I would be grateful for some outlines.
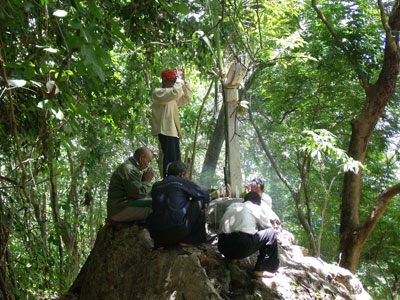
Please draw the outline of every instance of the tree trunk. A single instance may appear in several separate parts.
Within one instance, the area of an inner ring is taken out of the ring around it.
[[[13,292],[13,288],[17,288],[12,286],[12,282],[10,274],[8,274],[11,267],[11,264],[8,263],[6,258],[8,251],[8,243],[9,233],[6,226],[0,220],[0,299],[13,300],[16,298]],[[12,222],[12,220],[9,221]]]
[[[211,188],[214,181],[213,178],[215,175],[217,165],[220,154],[224,140],[224,111],[222,106],[220,110],[219,114],[213,134],[209,144],[207,150],[205,158],[202,169],[200,180],[200,185],[207,189]]]
[[[194,167],[194,163],[196,155],[197,149],[197,139],[200,126],[201,118],[202,114],[205,104],[210,92],[211,92],[211,88],[213,87],[214,83],[215,80],[212,80],[209,88],[204,98],[203,97],[202,105],[199,112],[196,125],[195,134],[193,142],[193,149],[192,156],[190,161],[189,174],[189,179],[192,180],[193,171]]]
[[[366,94],[366,98],[365,105],[359,116],[352,124],[352,133],[348,153],[352,158],[364,163],[367,152],[369,142],[376,124],[382,114],[384,109],[392,95],[395,88],[399,70],[400,60],[398,34],[400,27],[400,1],[396,1],[392,9],[388,24],[386,21],[384,10],[380,2],[382,22],[386,32],[386,37],[384,57],[382,68],[377,81],[374,85],[363,84]],[[364,243],[384,212],[391,197],[378,197],[367,221],[362,225],[360,225],[360,205],[361,189],[362,169],[357,174],[350,172],[345,173],[342,196],[340,238],[340,246],[341,258],[340,265],[355,273],[358,264],[362,247]]]

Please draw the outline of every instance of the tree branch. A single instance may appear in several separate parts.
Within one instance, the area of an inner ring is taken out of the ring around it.
[[[381,0],[378,0],[378,4],[380,11],[381,21],[384,29],[386,33],[386,38],[388,46],[390,47],[392,51],[396,52],[398,56],[400,55],[398,47],[395,39],[393,35],[392,34],[392,29],[390,25],[388,24],[385,11],[384,6]],[[392,12],[392,16],[393,15],[396,10],[394,5]],[[397,3],[398,5],[398,0]]]
[[[14,137],[16,146],[17,154],[19,165],[21,169],[22,175],[20,180],[20,184],[22,188],[24,194],[28,201],[29,202],[30,202],[30,198],[28,193],[26,189],[26,181],[27,175],[23,162],[21,151],[21,147],[20,142],[18,136],[18,132],[16,119],[15,115],[13,99],[8,82],[5,67],[3,63],[3,59],[4,58],[0,57],[0,64],[2,71],[2,75],[5,82],[5,86],[6,86],[9,98],[10,116],[11,126],[11,130]]]
[[[400,194],[400,183],[389,188],[380,194],[376,199],[373,207],[371,212],[369,216],[363,225],[360,232],[365,240],[373,230],[380,219],[386,210],[389,204],[391,199],[398,194]]]
[[[256,12],[258,23],[257,21],[258,25],[258,30],[260,42],[260,49],[264,48],[263,47],[262,37],[261,28],[261,19],[259,13],[259,8],[260,4],[258,0],[257,1],[256,6],[257,4]]]
[[[261,131],[260,130],[256,124],[253,117],[251,106],[251,102],[250,100],[249,107],[249,119],[253,126],[259,139],[261,145],[263,149],[271,163],[277,175],[281,180],[287,187],[293,196],[297,195],[298,193],[293,187],[290,183],[280,171],[272,155],[262,137]]]
[[[191,179],[192,178],[194,163],[197,147],[196,148],[197,142],[197,138],[200,125],[200,123],[202,112],[203,111],[206,100],[208,97],[214,84],[215,79],[213,79],[207,92],[203,99],[202,105],[199,112],[198,116],[197,121],[195,132],[194,140],[192,157],[190,162],[189,179]]]
[[[336,43],[336,44],[343,52],[345,56],[352,66],[353,66],[361,85],[365,90],[369,90],[369,84],[366,78],[362,75],[360,66],[357,62],[351,55],[342,41],[336,33],[334,29],[327,20],[325,16],[320,10],[317,6],[316,0],[312,0],[312,6],[316,12],[318,17],[327,28],[332,37]]]
[[[6,177],[0,175],[0,179],[8,182],[13,184],[14,185],[18,185],[18,182],[10,178]]]

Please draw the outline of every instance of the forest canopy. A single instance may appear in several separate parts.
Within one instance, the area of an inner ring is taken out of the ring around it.
[[[182,131],[181,150],[192,180],[209,189],[225,190],[224,84],[230,65],[239,63],[247,72],[240,85],[236,114],[243,183],[260,176],[265,182],[265,189],[273,199],[273,208],[301,245],[309,249],[311,255],[335,262],[357,274],[370,294],[377,299],[398,299],[400,273],[398,228],[400,224],[400,156],[400,99],[397,86],[400,61],[399,39],[400,23],[400,1],[368,0],[341,1],[319,0],[240,0],[74,1],[41,0],[29,1],[0,1],[0,293],[4,299],[48,299],[64,293],[75,278],[93,246],[97,231],[104,225],[108,185],[112,171],[138,147],[147,146],[159,157],[157,140],[151,135],[151,91],[161,84],[160,71],[184,66],[187,80],[193,88],[193,101],[179,109]]]

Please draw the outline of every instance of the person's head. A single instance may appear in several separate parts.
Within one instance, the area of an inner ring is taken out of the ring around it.
[[[134,156],[135,160],[137,161],[139,165],[139,169],[142,170],[146,168],[151,161],[153,157],[153,153],[152,152],[149,148],[145,147],[140,147],[135,151]]]
[[[247,193],[244,199],[244,202],[248,201],[252,202],[252,203],[257,205],[261,205],[261,196],[256,192],[252,192]]]
[[[261,195],[264,191],[264,185],[263,181],[259,178],[255,178],[257,179],[253,179],[250,183],[250,191],[258,193],[261,197]]]
[[[165,88],[169,88],[173,87],[176,81],[176,74],[173,70],[167,69],[163,71],[162,71],[161,75],[162,81],[162,87]]]
[[[167,176],[170,176],[185,177],[186,173],[186,167],[183,162],[179,161],[174,161],[176,162],[169,163],[167,166],[166,170]]]

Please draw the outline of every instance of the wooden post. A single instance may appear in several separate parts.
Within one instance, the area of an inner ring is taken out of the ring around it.
[[[223,89],[224,93],[225,115],[226,119],[225,123],[226,127],[226,133],[225,137],[227,166],[226,175],[227,184],[229,184],[231,197],[238,198],[242,195],[242,179],[240,159],[240,143],[237,118],[237,113],[239,98],[237,88],[247,71],[240,64],[236,63],[231,65]]]

